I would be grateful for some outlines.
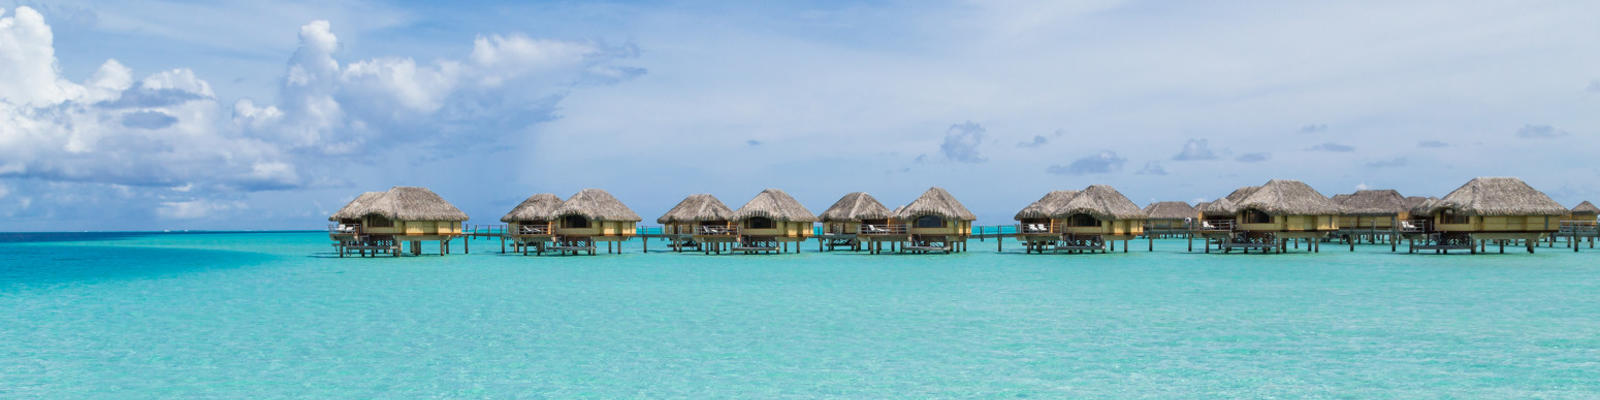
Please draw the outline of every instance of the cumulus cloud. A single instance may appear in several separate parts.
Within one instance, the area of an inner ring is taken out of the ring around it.
[[[1247,163],[1253,163],[1266,161],[1270,159],[1270,153],[1246,153],[1237,157],[1235,161]]]
[[[435,148],[447,143],[489,143],[506,133],[553,117],[554,103],[577,85],[614,82],[644,73],[641,69],[613,65],[612,61],[636,55],[634,47],[538,39],[517,35],[478,36],[465,59],[419,63],[407,57],[378,58],[345,63],[335,57],[341,46],[328,21],[314,21],[299,28],[300,44],[286,67],[275,103],[264,104],[245,98],[225,107],[208,82],[184,67],[161,71],[136,80],[132,71],[115,60],[107,60],[89,79],[76,83],[63,78],[57,66],[52,31],[41,14],[26,6],[7,15],[0,9],[0,178],[22,178],[140,188],[204,188],[183,193],[185,198],[160,198],[152,206],[161,217],[184,218],[238,209],[205,197],[236,191],[274,190],[307,186],[318,169],[333,169],[350,157],[326,157],[371,152],[373,142],[404,143]],[[489,140],[449,140],[464,135],[481,135]]]
[[[1444,148],[1449,146],[1449,144],[1445,142],[1436,140],[1426,140],[1418,142],[1418,147],[1423,148]]]
[[[1145,163],[1142,168],[1135,173],[1139,175],[1168,175],[1168,173],[1159,162],[1154,161],[1150,161]]]
[[[946,132],[943,142],[940,147],[941,152],[947,160],[966,163],[980,163],[988,160],[980,154],[978,148],[984,139],[986,130],[980,125],[974,122],[968,121],[963,123],[951,125]]]
[[[1327,124],[1309,124],[1301,127],[1299,130],[1300,133],[1318,133],[1325,132],[1328,128]]]
[[[1366,163],[1366,166],[1374,168],[1385,168],[1406,166],[1408,164],[1408,160],[1404,157],[1398,157],[1390,159],[1373,161]]]
[[[1210,149],[1206,139],[1190,139],[1185,144],[1180,152],[1171,159],[1178,161],[1213,160],[1218,158],[1217,153]]]
[[[1067,165],[1053,165],[1047,168],[1047,172],[1052,174],[1069,175],[1098,174],[1110,173],[1120,171],[1127,160],[1110,151],[1103,151],[1094,155],[1078,159]]]
[[[1326,143],[1318,144],[1305,149],[1311,151],[1338,152],[1353,152],[1354,148],[1351,146],[1329,142]]]
[[[223,114],[209,85],[184,68],[162,71],[135,82],[131,70],[114,60],[107,60],[88,80],[78,83],[63,78],[56,66],[51,29],[40,14],[25,6],[0,19],[0,101],[0,177],[92,182],[141,186],[160,186],[195,180],[244,189],[279,188],[295,185],[299,178],[293,168],[260,168],[264,165],[284,165],[285,156],[272,144],[218,129]]]
[[[1566,131],[1558,129],[1549,125],[1533,125],[1529,124],[1522,127],[1516,132],[1516,136],[1522,138],[1539,139],[1543,139],[1561,137],[1569,135]]]

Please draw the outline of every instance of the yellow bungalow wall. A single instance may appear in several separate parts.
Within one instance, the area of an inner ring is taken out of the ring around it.
[[[897,221],[894,223],[908,223],[908,233],[916,235],[941,235],[970,236],[972,229],[972,221],[950,220],[945,220],[944,226],[936,228],[920,228],[916,226],[914,221],[902,222]]]
[[[1128,219],[1126,220],[1099,220],[1099,226],[1081,227],[1077,227],[1067,226],[1066,220],[1058,220],[1053,222],[1062,227],[1063,233],[1079,234],[1086,235],[1111,235],[1115,236],[1130,235],[1138,235],[1144,232],[1144,219]]]
[[[458,221],[392,221],[392,227],[379,227],[373,226],[371,217],[363,220],[363,226],[362,231],[367,234],[410,236],[423,236],[460,234],[462,230],[462,223]]]
[[[1351,228],[1371,228],[1375,226],[1379,229],[1388,229],[1393,228],[1395,222],[1391,218],[1399,220],[1406,220],[1408,215],[1402,214],[1397,217],[1383,216],[1338,216],[1338,227],[1346,229]]]
[[[1245,223],[1244,212],[1234,216],[1238,229],[1249,231],[1267,231],[1284,232],[1307,231],[1320,231],[1335,230],[1339,228],[1339,217],[1335,215],[1273,215],[1271,223]]]
[[[810,236],[813,231],[813,223],[809,222],[785,221],[773,221],[774,224],[772,228],[748,228],[748,221],[740,222],[740,228],[739,232],[741,235],[756,236],[769,236],[777,238],[787,238],[800,240]]]
[[[1544,232],[1555,231],[1559,229],[1559,217],[1533,216],[1470,216],[1466,224],[1444,224],[1442,214],[1434,214],[1433,219],[1436,230],[1454,232]]]
[[[563,222],[559,220],[556,223],[555,233],[560,235],[581,236],[626,237],[630,237],[636,234],[636,222],[628,221],[607,221],[591,220],[587,227],[577,228],[571,228],[565,227]]]

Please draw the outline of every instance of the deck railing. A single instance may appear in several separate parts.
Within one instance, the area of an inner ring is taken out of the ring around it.
[[[1232,231],[1235,227],[1234,221],[1230,220],[1202,220],[1200,224],[1196,227],[1201,231]]]
[[[1416,233],[1429,232],[1430,230],[1431,221],[1427,219],[1411,219],[1400,221],[1399,231],[1403,233]]]
[[[904,224],[862,224],[859,228],[859,233],[863,235],[902,235],[908,233],[908,225]]]
[[[1577,233],[1592,233],[1600,231],[1600,223],[1595,220],[1561,220],[1559,226],[1559,232],[1564,234]]]
[[[333,223],[328,225],[328,232],[331,234],[358,234],[361,230],[361,226],[358,224],[343,224]]]
[[[697,228],[695,233],[696,235],[711,236],[734,236],[738,235],[739,228],[736,226],[706,226],[702,225]]]
[[[1013,225],[1015,232],[1026,234],[1042,234],[1061,233],[1059,225],[1052,223],[1029,223],[1027,224],[1019,224]]]
[[[466,226],[463,230],[463,234],[478,236],[488,236],[503,235],[507,230],[508,225],[504,224],[489,224],[485,225],[473,224]]]

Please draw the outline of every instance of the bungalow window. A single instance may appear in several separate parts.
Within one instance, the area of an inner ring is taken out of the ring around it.
[[[1083,214],[1072,214],[1067,221],[1068,225],[1072,227],[1096,227],[1100,226],[1100,221],[1091,215]]]
[[[750,229],[770,229],[775,228],[775,221],[769,218],[761,217],[754,217],[746,220],[746,227]]]
[[[1470,216],[1459,214],[1454,209],[1446,209],[1441,214],[1442,224],[1466,224],[1470,223]]]
[[[1272,216],[1259,210],[1250,209],[1244,212],[1244,218],[1245,223],[1256,224],[1272,223],[1273,221]]]
[[[394,226],[392,221],[388,219],[381,216],[373,216],[369,217],[367,225],[371,227],[383,227],[385,228]]]
[[[942,217],[930,215],[918,217],[915,221],[915,226],[918,228],[941,228],[945,227],[945,221]]]
[[[581,215],[569,215],[564,217],[563,218],[563,227],[570,228],[589,228],[589,220]]]

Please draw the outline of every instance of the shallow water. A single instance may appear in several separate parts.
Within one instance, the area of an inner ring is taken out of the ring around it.
[[[973,242],[967,254],[916,256],[837,253],[760,256],[711,256],[654,252],[590,257],[528,257],[498,254],[498,242],[476,241],[471,255],[337,259],[322,233],[94,235],[40,238],[16,234],[0,240],[0,398],[282,398],[526,397],[539,398],[1005,398],[1122,397],[1594,398],[1600,390],[1600,249],[1577,254],[1561,248],[1480,256],[1392,254],[1387,246],[1325,247],[1321,254],[1229,255],[1187,253],[1182,240],[1156,242],[1156,251],[1089,255],[1025,255],[1008,242],[1008,253],[994,254],[992,242]]]

